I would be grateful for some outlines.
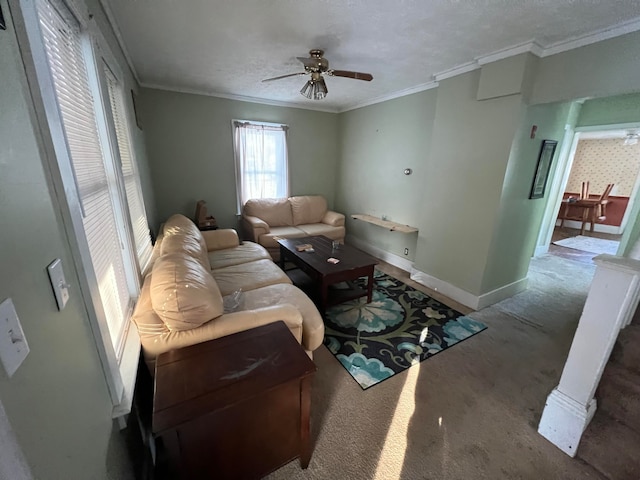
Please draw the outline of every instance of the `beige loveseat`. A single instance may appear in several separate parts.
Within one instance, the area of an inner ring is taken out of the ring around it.
[[[246,238],[265,247],[276,262],[280,256],[279,251],[278,238],[297,238],[318,235],[323,235],[333,240],[344,241],[345,231],[345,218],[343,214],[328,210],[326,200],[321,196],[296,196],[288,198],[272,199],[252,199],[247,201],[243,208],[241,224],[243,233]]]
[[[313,302],[299,289],[291,284],[290,280],[272,260],[264,248],[252,242],[239,243],[235,230],[220,230],[200,232],[192,221],[181,215],[174,215],[165,223],[154,248],[153,266],[144,281],[132,319],[139,331],[144,358],[153,374],[156,356],[167,351],[195,344],[282,320],[311,357],[313,351],[322,344],[324,335],[323,320]],[[239,305],[230,305],[235,292],[242,290]]]

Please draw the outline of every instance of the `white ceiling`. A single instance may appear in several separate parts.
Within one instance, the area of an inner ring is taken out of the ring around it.
[[[638,0],[258,0],[103,0],[140,83],[148,86],[264,101],[332,111],[341,111],[428,88],[438,79],[476,67],[480,63],[528,50],[543,56],[640,29],[640,12]],[[311,48],[323,48],[331,68],[371,73],[375,79],[371,82],[331,77],[326,78],[329,94],[323,101],[307,100],[298,93],[307,77],[295,77],[262,84],[261,79],[304,70],[295,56],[306,56]]]

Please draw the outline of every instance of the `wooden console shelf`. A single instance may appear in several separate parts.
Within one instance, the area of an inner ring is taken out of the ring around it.
[[[391,231],[396,231],[404,233],[409,233],[418,232],[418,228],[393,222],[369,215],[363,214],[352,214],[351,218],[360,220],[380,226],[387,229]]]

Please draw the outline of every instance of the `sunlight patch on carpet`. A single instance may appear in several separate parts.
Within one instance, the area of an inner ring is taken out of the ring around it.
[[[411,419],[415,410],[415,389],[419,374],[420,365],[419,364],[409,370],[402,391],[398,397],[397,405],[390,423],[382,450],[378,459],[378,463],[375,474],[374,480],[400,480],[402,477],[405,455],[409,448],[408,433]]]
[[[366,389],[486,329],[486,325],[463,315],[423,293],[386,274],[376,270],[374,278],[373,302],[367,303],[365,297],[328,308],[325,315],[325,344],[362,388]],[[361,287],[366,286],[366,277],[355,282]]]

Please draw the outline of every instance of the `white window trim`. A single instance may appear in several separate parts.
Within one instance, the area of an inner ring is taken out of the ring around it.
[[[82,210],[71,161],[66,144],[63,125],[57,103],[53,81],[50,74],[44,44],[41,36],[36,6],[33,0],[9,0],[23,63],[34,108],[35,125],[40,129],[36,134],[42,154],[47,166],[78,276],[80,293],[84,302],[113,407],[112,415],[114,419],[130,412],[140,350],[140,340],[134,328],[128,328],[119,362],[114,350],[98,289],[97,279],[92,269],[87,269],[84,265],[92,265],[88,244],[84,233]],[[83,28],[87,28],[94,39],[97,28],[91,27],[88,12],[76,3],[67,1],[67,5],[77,17]]]

